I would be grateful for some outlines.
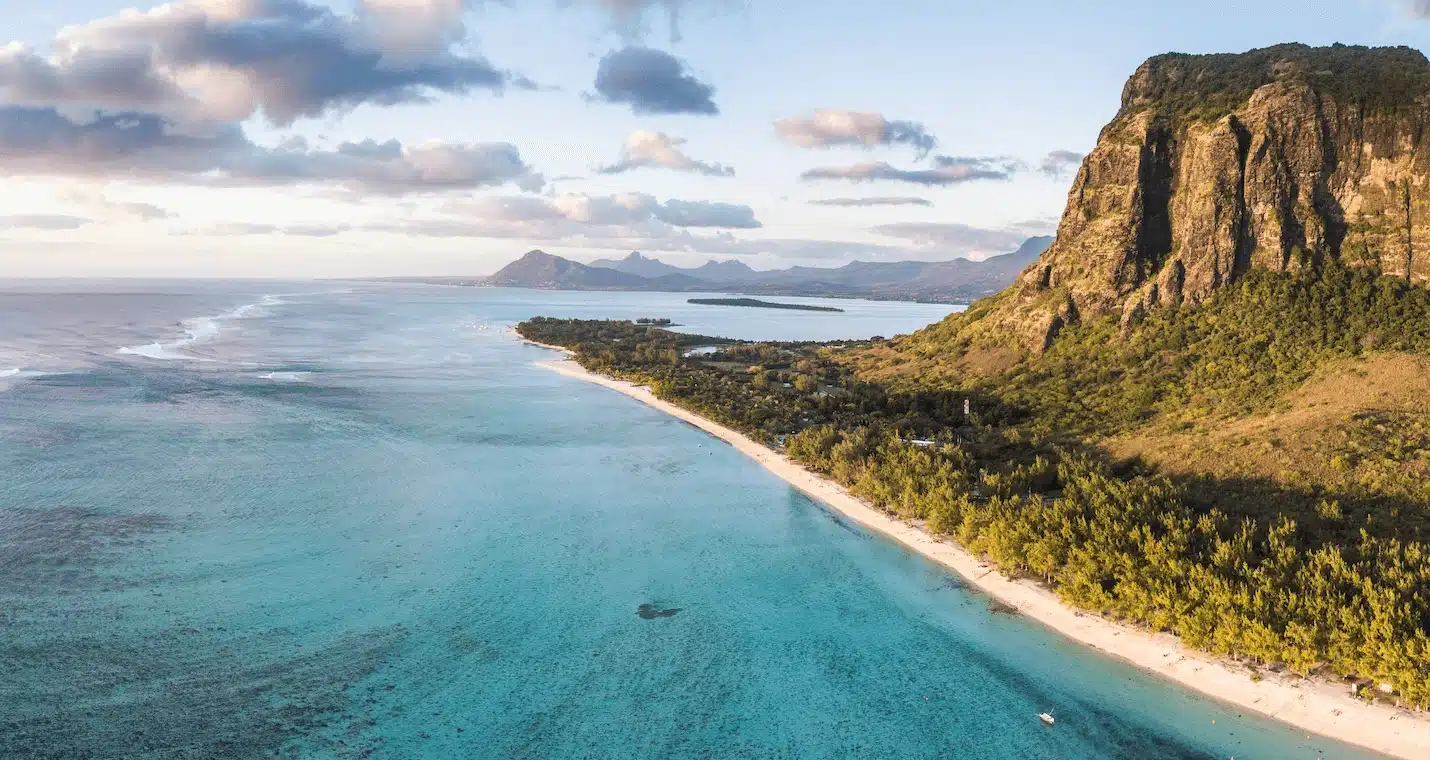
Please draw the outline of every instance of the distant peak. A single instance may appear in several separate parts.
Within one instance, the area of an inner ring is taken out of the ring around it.
[[[749,269],[748,265],[737,259],[726,259],[722,260],[710,259],[701,267],[707,267],[738,268]]]

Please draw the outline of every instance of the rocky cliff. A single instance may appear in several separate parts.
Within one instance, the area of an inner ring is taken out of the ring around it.
[[[989,317],[999,328],[1015,330],[1030,349],[1040,350],[1070,321],[1117,313],[1129,324],[1150,309],[1202,300],[1253,267],[1282,271],[1336,261],[1369,266],[1424,284],[1430,277],[1430,152],[1425,145],[1430,117],[1430,62],[1416,49],[1283,45],[1236,55],[1163,55],[1148,60],[1127,81],[1118,114],[1104,129],[1075,177],[1054,245],[1004,295]]]

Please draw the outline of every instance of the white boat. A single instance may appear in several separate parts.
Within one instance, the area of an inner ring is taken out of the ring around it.
[[[1038,715],[1039,719],[1046,724],[1051,725],[1055,724],[1055,718],[1050,714],[1045,712]]]

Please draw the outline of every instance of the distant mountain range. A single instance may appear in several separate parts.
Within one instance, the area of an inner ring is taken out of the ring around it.
[[[836,268],[799,267],[759,272],[736,260],[710,261],[696,268],[677,267],[636,252],[618,260],[598,260],[587,265],[535,249],[485,279],[425,278],[428,282],[550,289],[684,292],[723,291],[768,295],[859,297],[892,300],[915,300],[937,302],[966,302],[1004,289],[1053,242],[1051,237],[1042,236],[1028,239],[1018,250],[981,261],[962,259],[934,262],[855,262]]]
[[[690,268],[681,268],[635,252],[620,260],[602,259],[591,262],[590,266],[611,269],[647,278],[656,278],[668,275],[682,275],[713,283],[748,282],[756,280],[763,274],[773,274],[758,272],[742,262],[737,260],[718,261],[712,260],[698,267]]]

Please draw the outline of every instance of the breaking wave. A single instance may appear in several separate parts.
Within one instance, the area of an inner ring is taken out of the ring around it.
[[[299,371],[295,372],[278,371],[259,374],[258,378],[278,382],[295,382],[297,383],[308,382],[312,373]]]
[[[248,318],[264,308],[278,305],[284,302],[280,296],[266,295],[260,301],[243,305],[218,315],[191,318],[180,322],[186,337],[166,342],[155,342],[142,345],[122,347],[117,350],[118,354],[136,356],[159,361],[213,361],[213,359],[196,356],[184,350],[210,341],[221,333],[227,322]]]
[[[28,380],[66,373],[31,370],[20,367],[0,370],[0,392],[7,391]]]

